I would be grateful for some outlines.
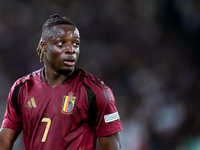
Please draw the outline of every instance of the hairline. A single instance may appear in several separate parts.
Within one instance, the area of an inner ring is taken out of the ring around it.
[[[54,27],[62,25],[72,26],[79,31],[79,29],[77,28],[78,27],[72,24],[64,23],[63,24],[61,23],[62,24],[57,24],[50,27],[46,28],[42,31],[42,36],[41,34],[42,41],[43,41],[48,38],[50,37],[47,32],[50,32]],[[79,34],[80,34],[80,33],[79,32]]]

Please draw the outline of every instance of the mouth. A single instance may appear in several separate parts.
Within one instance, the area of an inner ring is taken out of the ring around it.
[[[75,59],[65,59],[64,62],[64,64],[70,67],[71,67],[75,65]]]

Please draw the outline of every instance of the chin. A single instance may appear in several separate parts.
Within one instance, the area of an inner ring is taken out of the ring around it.
[[[63,74],[70,74],[74,71],[75,67],[75,66],[71,67],[66,67],[60,70],[60,73]]]

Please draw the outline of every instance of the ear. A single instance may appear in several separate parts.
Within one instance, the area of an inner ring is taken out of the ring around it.
[[[43,52],[46,52],[46,43],[47,42],[43,41],[41,43],[41,48]]]

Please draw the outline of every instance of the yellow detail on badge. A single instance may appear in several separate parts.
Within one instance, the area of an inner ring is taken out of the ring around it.
[[[72,92],[71,92],[67,94],[69,95],[68,96],[64,96],[62,106],[62,110],[60,111],[64,114],[67,114],[65,113],[70,114],[71,114],[74,107],[74,105],[76,97],[74,97]]]

